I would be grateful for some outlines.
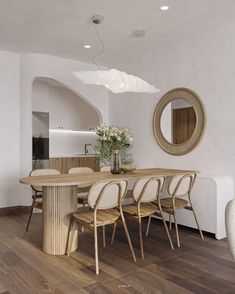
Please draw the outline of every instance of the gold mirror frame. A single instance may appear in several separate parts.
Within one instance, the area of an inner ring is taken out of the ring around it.
[[[153,128],[155,137],[158,143],[163,150],[172,155],[183,155],[189,152],[196,147],[200,140],[204,131],[205,125],[205,109],[202,101],[198,94],[191,90],[186,88],[175,88],[166,93],[161,99],[158,104],[154,112],[153,121]],[[175,100],[176,99],[180,99],[184,100],[193,106],[194,110],[196,114],[196,126],[194,131],[192,135],[189,140],[184,143],[180,144],[173,144],[167,141],[162,133],[161,128],[160,120],[161,120],[162,113],[165,108],[167,104]]]

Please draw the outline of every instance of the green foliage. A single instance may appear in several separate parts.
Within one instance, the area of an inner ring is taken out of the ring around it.
[[[113,150],[117,149],[120,151],[121,155],[122,161],[125,161],[126,165],[128,162],[133,162],[133,160],[131,152],[130,153],[131,147],[132,138],[130,135],[128,129],[124,128],[117,127],[110,125],[105,125],[101,127],[97,127],[96,132],[96,133],[98,137],[97,142],[96,149],[100,154],[100,158],[102,163],[105,164],[109,164],[111,160],[112,149]]]

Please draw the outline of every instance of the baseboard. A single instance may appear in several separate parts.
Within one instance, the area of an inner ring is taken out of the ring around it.
[[[13,206],[11,207],[6,207],[0,208],[0,217],[3,216],[11,215],[22,214],[28,214],[30,210],[30,207],[32,206]]]

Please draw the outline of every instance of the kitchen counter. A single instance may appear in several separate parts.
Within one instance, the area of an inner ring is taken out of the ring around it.
[[[62,174],[66,174],[70,168],[77,167],[89,167],[95,171],[99,171],[100,169],[100,162],[99,155],[95,154],[77,154],[73,156],[66,156],[50,157],[49,162],[49,167],[55,169],[59,170]]]
[[[86,154],[82,153],[84,154],[78,154],[70,155],[72,154],[64,155],[50,156],[50,158],[67,158],[82,157],[99,157],[99,154]]]

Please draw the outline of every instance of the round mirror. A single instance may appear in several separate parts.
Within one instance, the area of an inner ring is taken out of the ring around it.
[[[200,98],[196,93],[191,90],[184,88],[178,88],[170,91],[163,96],[156,108],[154,114],[153,124],[155,137],[160,146],[167,152],[173,155],[181,155],[187,153],[195,147],[199,141],[204,130],[205,118],[204,108]]]

